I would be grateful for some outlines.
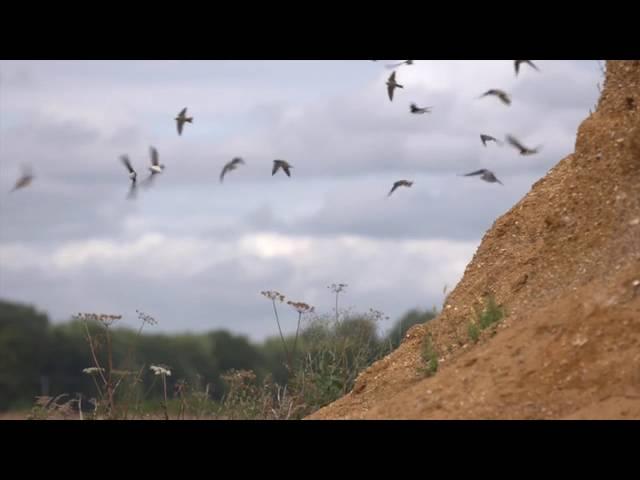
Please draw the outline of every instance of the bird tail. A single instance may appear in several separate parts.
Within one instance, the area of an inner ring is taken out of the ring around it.
[[[193,121],[193,117],[187,117],[185,120],[185,122],[191,123],[192,125]]]
[[[404,88],[404,86],[399,84],[396,84],[396,87],[399,88]]]

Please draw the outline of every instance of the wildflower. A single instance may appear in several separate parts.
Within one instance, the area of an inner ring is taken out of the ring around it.
[[[161,366],[151,365],[150,368],[154,373],[156,375],[171,376],[171,372],[167,366]]]
[[[348,285],[343,283],[335,284],[335,283],[327,287],[328,289],[332,290],[333,293],[339,293],[343,291]]]
[[[108,327],[123,317],[120,315],[103,314],[89,313],[80,313],[75,317],[78,319],[86,322],[89,321],[96,321],[101,323],[105,326]]]
[[[138,319],[142,321],[144,323],[142,324],[157,325],[158,321],[153,317],[152,316],[140,311],[136,310],[136,312],[138,315]]]
[[[307,304],[303,302],[292,302],[290,301],[286,303],[296,310],[299,314],[310,313],[314,312],[314,307]]]
[[[285,301],[285,296],[280,293],[276,291],[262,291],[261,294],[262,295],[269,299],[274,301],[277,300],[281,302]]]

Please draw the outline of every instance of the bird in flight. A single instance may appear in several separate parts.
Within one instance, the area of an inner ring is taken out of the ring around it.
[[[239,165],[241,165],[245,164],[244,160],[241,158],[238,157],[234,158],[224,166],[220,175],[220,182],[222,183],[226,174],[231,171],[236,169]]]
[[[10,192],[11,193],[22,188],[24,188],[31,184],[34,178],[33,172],[30,167],[24,166],[22,168],[22,173],[20,177],[16,182],[14,186]]]
[[[486,143],[490,141],[492,141],[499,145],[502,143],[499,141],[494,137],[489,135],[483,134],[481,134],[480,137],[483,144],[486,148]]]
[[[177,130],[179,135],[181,135],[183,130],[184,124],[188,122],[189,123],[193,123],[193,117],[188,117],[186,116],[187,108],[186,106],[178,115],[175,119],[177,123]]]
[[[413,60],[407,60],[400,63],[391,65],[386,65],[387,68],[392,69],[397,68],[403,65],[411,65],[413,64]]]
[[[413,185],[414,181],[401,180],[394,183],[392,188],[388,194],[389,197],[393,194],[396,189],[400,187],[405,187],[409,188]]]
[[[150,174],[145,181],[145,185],[149,186],[156,175],[163,173],[164,169],[165,169],[165,165],[159,163],[159,155],[157,149],[151,145],[150,149],[151,165],[149,168]]]
[[[294,168],[284,160],[273,160],[272,176],[276,174],[279,169],[282,169],[289,178],[291,176],[290,171],[291,168]]]
[[[491,183],[496,183],[496,182],[502,185],[503,185],[501,181],[497,179],[497,178],[494,174],[494,173],[489,170],[485,169],[481,169],[461,176],[475,176],[480,175],[480,178],[485,181]]]
[[[129,159],[128,155],[122,155],[120,158],[121,161],[127,169],[129,173],[129,177],[131,181],[131,184],[128,196],[127,198],[134,198],[135,194],[137,182],[137,173],[132,166]]]
[[[396,80],[396,72],[394,71],[390,76],[387,81],[386,83],[388,92],[388,94],[390,101],[393,101],[394,92],[395,88],[404,88],[404,86],[397,83]]]
[[[431,111],[432,107],[418,107],[415,103],[411,103],[410,106],[410,112],[413,114],[420,114],[431,113]]]
[[[533,155],[538,153],[542,147],[540,146],[533,149],[529,148],[525,146],[517,139],[511,135],[506,135],[506,141],[512,146],[519,150],[521,155],[526,156]]]
[[[495,96],[499,98],[504,104],[509,105],[511,104],[511,99],[507,93],[501,90],[497,89],[490,89],[478,98],[482,98],[488,96]]]
[[[538,67],[530,60],[514,60],[515,73],[517,77],[520,69],[520,65],[524,63],[528,65],[537,71],[540,71]]]

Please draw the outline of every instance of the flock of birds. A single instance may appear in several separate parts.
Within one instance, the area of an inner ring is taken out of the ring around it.
[[[512,134],[507,134],[505,139],[508,144],[515,148],[524,156],[533,155],[539,153],[541,146],[534,148],[529,148],[525,146],[516,138]],[[462,175],[467,177],[474,176],[479,176],[480,179],[490,183],[497,183],[503,185],[493,172],[487,169],[482,169]],[[494,96],[507,106],[511,105],[511,97],[503,90],[494,88],[487,91],[477,98],[483,98],[489,96]],[[404,86],[399,83],[396,78],[396,70],[394,70],[389,77],[386,83],[389,100],[393,101],[394,97],[394,93],[397,88],[404,89]],[[538,67],[530,60],[514,60],[515,75],[518,76],[522,64],[528,65],[536,71],[540,71]],[[410,105],[410,112],[413,114],[420,114],[431,113],[432,107],[418,107],[413,101]],[[414,182],[407,180],[399,180],[393,184],[388,196],[391,196],[395,190],[401,187],[411,187]],[[502,146],[502,142],[490,135],[484,134],[480,134],[480,138],[483,146],[487,147],[487,142],[493,142]],[[404,65],[413,65],[414,60],[407,60],[400,63],[386,66],[389,68],[395,69]],[[378,60],[371,60],[375,62]]]
[[[386,66],[393,70],[386,83],[389,100],[393,102],[395,89],[405,89],[396,79],[397,67],[413,65],[414,60],[407,60],[400,63]],[[142,182],[149,186],[154,178],[165,170],[165,166],[159,162],[159,153],[153,145],[150,149],[150,160],[151,164],[148,168],[150,175]],[[119,158],[129,173],[130,187],[128,198],[134,197],[136,192],[138,175],[127,155],[123,155]],[[542,147],[528,148],[512,135],[506,135],[505,139],[507,143],[518,150],[524,156],[537,154]],[[11,192],[24,188],[31,184],[34,178],[34,174],[30,167],[23,167],[22,175],[17,180]],[[466,177],[477,176],[482,180],[491,183],[502,183],[493,172],[487,169],[481,169],[476,171],[462,175]],[[175,118],[178,136],[182,135],[186,123],[193,124],[193,117],[187,116],[187,107],[184,107]],[[507,106],[511,105],[511,98],[505,91],[495,88],[487,91],[477,98],[494,96]],[[242,158],[236,157],[224,165],[219,178],[222,184],[226,175],[245,163]],[[286,160],[277,159],[273,161],[272,176],[281,170],[290,178],[293,167]],[[432,107],[419,107],[414,103],[410,103],[410,114],[420,115],[431,113]],[[515,74],[519,74],[521,65],[525,64],[538,71],[538,67],[530,60],[514,60]],[[407,180],[399,180],[394,183],[388,195],[390,197],[399,187],[411,187],[414,182]],[[480,137],[482,144],[486,147],[488,142],[493,142],[498,145],[502,145],[501,141],[490,135],[482,133]]]

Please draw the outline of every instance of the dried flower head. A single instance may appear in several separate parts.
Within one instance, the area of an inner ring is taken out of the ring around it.
[[[247,370],[238,370],[232,369],[225,373],[226,374],[221,375],[221,379],[231,387],[235,386],[251,384],[256,380],[256,375],[253,371]]]
[[[333,293],[339,293],[345,290],[345,288],[349,285],[342,283],[336,284],[334,283],[327,287],[327,288],[331,290],[332,290]]]
[[[158,321],[153,317],[152,316],[140,311],[136,310],[136,312],[138,315],[138,319],[142,321],[144,323],[142,324],[157,325]]]
[[[262,291],[261,294],[262,295],[269,299],[273,301],[277,300],[281,302],[285,301],[285,296],[277,291],[273,291],[269,290],[271,291]]]
[[[380,321],[385,320],[385,321],[390,319],[390,317],[385,315],[383,312],[370,308],[369,311],[369,315],[371,315],[373,321]]]
[[[314,312],[314,307],[307,304],[303,302],[294,302],[288,301],[287,304],[294,308],[297,312],[301,314],[310,313]]]
[[[171,376],[171,372],[168,366],[162,365],[151,365],[149,369],[153,371],[155,375],[170,376]]]
[[[123,317],[120,315],[102,314],[90,313],[80,313],[75,316],[76,319],[87,322],[92,321],[102,323],[106,327],[110,327],[114,323]]]

